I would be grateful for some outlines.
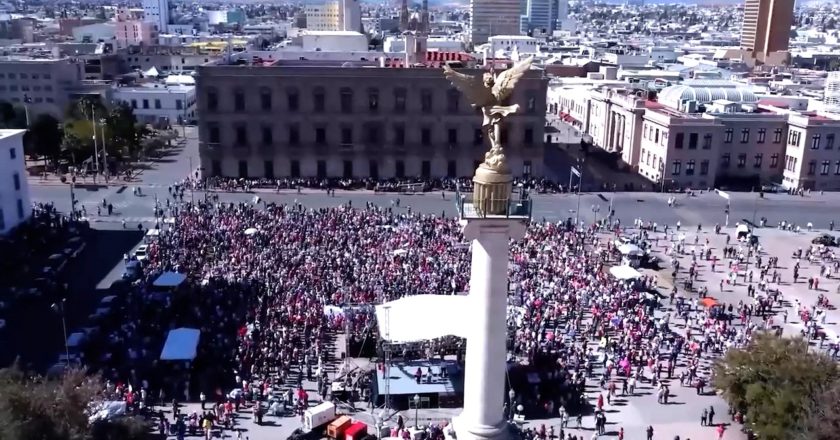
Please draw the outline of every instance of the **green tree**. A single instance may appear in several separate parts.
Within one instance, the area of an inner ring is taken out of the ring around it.
[[[26,129],[26,116],[25,109],[19,106],[15,106],[8,102],[0,101],[0,128],[11,129]]]
[[[142,124],[138,124],[132,108],[126,103],[120,103],[111,110],[106,119],[106,130],[110,143],[115,149],[115,153],[125,157],[136,158],[138,154],[141,150],[142,142],[150,133],[148,129]]]
[[[102,422],[93,425],[89,424],[89,408],[104,400],[104,384],[99,376],[88,376],[81,370],[69,370],[58,380],[47,380],[39,376],[26,374],[14,367],[0,371],[0,440],[34,439],[45,440],[86,440],[113,439],[136,440],[146,438],[149,428],[136,419],[128,418]]]
[[[837,440],[840,436],[840,382],[835,381],[822,389],[811,403],[810,407],[806,413],[802,431],[798,439],[805,440]]]
[[[804,418],[815,395],[824,384],[831,383],[840,377],[836,363],[823,354],[808,351],[808,342],[800,338],[783,338],[770,334],[762,333],[755,336],[749,346],[743,349],[731,350],[714,367],[714,386],[723,391],[723,396],[733,408],[745,415],[750,427],[764,440],[788,440],[801,430]]]
[[[45,163],[48,158],[55,163],[60,155],[63,137],[63,133],[58,120],[54,117],[48,114],[42,114],[37,116],[31,125],[29,130],[24,138],[25,152],[31,156],[37,156],[44,157]]]

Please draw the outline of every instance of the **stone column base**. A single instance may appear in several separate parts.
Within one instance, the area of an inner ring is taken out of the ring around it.
[[[455,432],[457,440],[513,440],[513,436],[507,421],[502,421],[498,426],[478,425],[471,425],[463,418],[463,414],[453,418],[451,426]]]

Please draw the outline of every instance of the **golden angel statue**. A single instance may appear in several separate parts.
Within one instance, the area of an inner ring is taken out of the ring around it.
[[[534,57],[530,57],[515,64],[510,68],[495,76],[493,70],[480,76],[472,76],[457,72],[448,66],[444,64],[444,75],[457,89],[463,93],[474,108],[482,109],[483,119],[482,127],[485,136],[490,142],[490,149],[485,155],[485,164],[495,170],[499,170],[505,166],[505,159],[500,139],[501,123],[502,119],[513,113],[518,112],[519,106],[515,104],[507,106],[502,105],[504,101],[512,92],[516,83],[530,67]]]

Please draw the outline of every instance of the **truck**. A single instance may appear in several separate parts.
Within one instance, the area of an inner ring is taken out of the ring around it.
[[[304,411],[303,432],[310,432],[324,426],[336,419],[336,405],[330,402],[325,402]]]

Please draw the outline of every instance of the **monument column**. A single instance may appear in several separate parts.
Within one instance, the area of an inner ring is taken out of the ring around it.
[[[475,440],[498,439],[506,437],[506,423],[503,412],[506,377],[506,353],[507,325],[506,320],[509,244],[511,238],[520,239],[525,235],[525,226],[521,218],[463,219],[465,238],[472,241],[472,253],[469,301],[471,309],[464,312],[470,321],[470,330],[467,340],[464,411],[454,424],[459,440]]]
[[[510,95],[516,82],[529,68],[533,59],[529,58],[516,64],[499,75],[485,74],[481,77],[473,77],[456,72],[448,66],[444,67],[445,77],[469,97],[474,106],[482,109],[484,119],[482,126],[491,147],[476,171],[473,180],[473,193],[469,195],[458,193],[456,200],[465,238],[471,241],[472,247],[470,288],[467,300],[468,309],[463,311],[467,339],[463,412],[452,421],[458,440],[501,440],[509,437],[503,411],[507,363],[507,300],[509,249],[510,240],[524,237],[531,212],[531,203],[525,192],[514,200],[512,188],[513,176],[507,161],[501,141],[501,125],[504,118],[518,111],[519,105],[503,106],[504,98]],[[494,84],[503,86],[494,90]]]

